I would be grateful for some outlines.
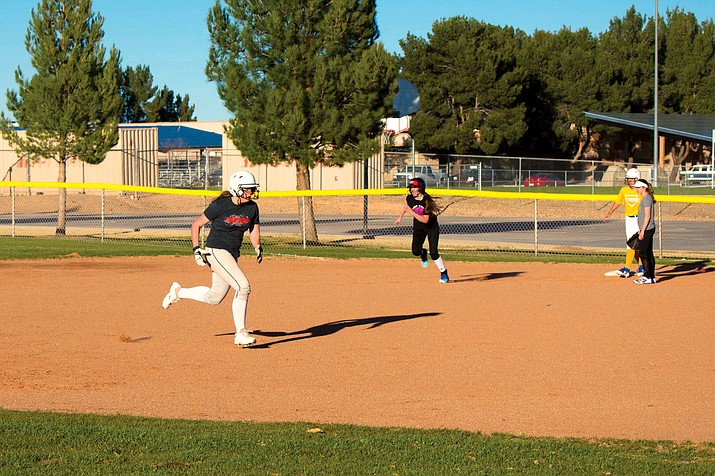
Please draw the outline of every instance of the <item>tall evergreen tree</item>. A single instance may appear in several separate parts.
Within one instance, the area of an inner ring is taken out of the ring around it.
[[[196,120],[193,115],[195,107],[189,104],[189,95],[183,97],[179,94],[177,95],[171,90],[164,86],[161,91],[157,94],[157,102],[162,106],[155,110],[152,122],[167,122],[194,121]]]
[[[530,74],[539,78],[537,83],[542,89],[540,94],[547,98],[544,102],[552,111],[551,121],[551,130],[557,139],[556,148],[569,152],[573,160],[580,158],[588,144],[593,124],[585,116],[582,112],[599,108],[600,87],[597,80],[596,57],[598,42],[587,28],[573,31],[567,28],[563,28],[556,34],[537,30],[525,43],[524,63]],[[543,111],[532,111],[532,114],[543,115]],[[543,128],[543,123],[538,125]]]
[[[661,98],[662,112],[693,114],[703,114],[712,113],[715,109],[715,51],[715,29],[712,18],[699,24],[694,14],[677,9],[667,12],[666,21],[662,28],[664,39],[664,51],[661,69],[659,96]]]
[[[700,114],[712,113],[715,107],[715,39],[713,19],[699,24],[694,15],[677,8],[668,12],[660,30],[664,36],[659,93],[661,113]],[[670,142],[671,150],[663,152],[672,164],[671,179],[676,182],[682,164],[701,152],[704,144],[682,138]]]
[[[2,116],[2,131],[16,150],[31,157],[51,158],[59,164],[58,182],[66,182],[66,161],[76,159],[92,164],[102,163],[108,151],[118,142],[118,124],[123,104],[119,92],[120,83],[119,52],[113,47],[108,57],[105,61],[106,50],[101,43],[103,37],[103,17],[92,12],[92,0],[42,0],[32,12],[25,42],[35,73],[28,81],[19,68],[15,73],[20,92],[7,91],[7,107],[26,134],[24,138],[14,131],[8,118]],[[66,190],[62,187],[59,191],[59,205],[57,234],[65,234]]]
[[[613,112],[626,112],[641,113],[653,110],[654,75],[654,20],[647,21],[645,16],[638,13],[633,5],[626,13],[624,17],[612,19],[608,30],[600,35],[597,58],[598,83],[601,89],[600,103],[603,110]]]
[[[159,100],[155,97],[157,93],[157,87],[153,85],[153,77],[148,66],[140,65],[136,67],[128,67],[123,71],[122,78],[121,93],[123,101],[122,123],[134,123],[147,122],[147,117],[156,113],[160,106],[158,104]]]
[[[402,75],[420,90],[420,109],[411,122],[411,130],[419,148],[465,153],[480,151],[487,154],[494,154],[504,150],[523,136],[526,131],[525,113],[527,108],[521,99],[522,88],[526,77],[525,70],[517,64],[523,39],[523,32],[491,25],[473,19],[456,17],[434,23],[427,40],[410,35],[400,43],[403,50]]]
[[[310,190],[310,170],[318,163],[337,165],[369,157],[379,146],[375,138],[381,133],[382,121],[391,112],[391,101],[396,89],[396,71],[393,59],[377,41],[376,0],[306,0],[299,2],[284,0],[225,0],[225,8],[218,0],[208,16],[211,47],[206,71],[209,79],[217,84],[218,92],[228,110],[234,114],[228,134],[237,147],[254,163],[295,163],[298,190]],[[304,227],[309,241],[318,241],[310,207]]]
[[[123,71],[121,92],[124,105],[121,122],[130,123],[195,121],[194,112],[195,106],[190,104],[189,96],[174,95],[176,94],[165,85],[160,91],[153,83],[153,77],[148,66],[141,65],[134,68],[129,66]]]

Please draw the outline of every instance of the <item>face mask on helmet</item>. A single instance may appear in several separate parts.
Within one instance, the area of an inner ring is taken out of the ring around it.
[[[259,185],[256,180],[254,175],[246,171],[239,171],[231,176],[229,183],[229,191],[233,196],[240,197],[245,197],[250,194],[252,198],[258,198],[258,187]],[[250,191],[251,193],[246,193]]]

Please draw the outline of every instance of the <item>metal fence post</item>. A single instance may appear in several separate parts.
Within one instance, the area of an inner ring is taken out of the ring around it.
[[[304,195],[301,199],[301,212],[302,216],[301,225],[302,241],[303,249],[307,249],[306,230],[306,226],[305,203],[305,197]]]
[[[204,247],[205,245],[206,231],[206,227],[202,226],[200,230],[201,230],[200,239],[200,246]],[[208,197],[204,196],[202,198],[203,209],[205,210],[207,207],[206,202]]]
[[[658,230],[658,258],[663,258],[662,235],[662,221],[661,206],[661,202],[657,202],[658,214],[657,226]]]
[[[104,241],[105,231],[105,191],[104,187],[101,191],[101,228],[100,241],[102,242]]]
[[[517,181],[518,189],[519,193],[521,191],[522,177],[522,159],[520,156],[518,163],[518,170]]]
[[[31,164],[30,157],[29,153],[24,157],[26,157],[27,177],[27,183],[31,182]],[[27,192],[28,197],[31,196],[31,187],[29,186],[28,185]]]
[[[11,221],[11,236],[14,238],[16,235],[15,229],[16,217],[16,211],[15,192],[15,188],[14,186],[10,188],[11,202],[11,210],[12,208],[11,216],[12,214]]]
[[[134,166],[133,175],[133,185],[138,186],[139,184],[139,163],[138,150],[136,144],[134,147],[134,161],[133,168]],[[138,191],[135,190],[134,194],[134,198],[138,200]]]
[[[534,255],[537,256],[538,254],[538,200],[534,200]]]

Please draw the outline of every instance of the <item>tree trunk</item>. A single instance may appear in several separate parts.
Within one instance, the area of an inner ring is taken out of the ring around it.
[[[319,244],[313,208],[312,197],[307,197],[298,197],[298,211],[300,227],[301,231],[304,231],[304,235],[306,243],[311,244]],[[308,167],[300,162],[296,162],[296,166],[297,190],[311,190],[310,179],[310,171]]]
[[[67,188],[59,188],[58,191],[59,200],[57,220],[57,224],[56,235],[66,235],[66,202]],[[66,157],[61,157],[59,161],[59,172],[58,183],[66,183]]]
[[[572,158],[570,163],[575,164],[583,155],[590,142],[591,137],[590,136],[589,130],[586,126],[583,129],[579,128],[578,137],[578,149]]]
[[[700,146],[691,142],[686,140],[675,141],[672,146],[670,152],[670,160],[668,160],[672,165],[669,176],[671,183],[676,183],[679,179],[679,174],[682,164],[690,157],[691,153],[696,151]]]

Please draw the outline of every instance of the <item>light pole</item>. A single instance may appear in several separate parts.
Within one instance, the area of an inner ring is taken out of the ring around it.
[[[711,142],[711,149],[710,153],[711,157],[711,189],[715,188],[715,126],[712,131]],[[715,112],[714,115],[715,118]]]
[[[408,130],[404,131],[409,135],[411,143],[411,152],[412,170],[411,174],[405,174],[406,178],[406,183],[405,185],[406,187],[410,180],[416,176],[416,169],[415,148],[414,137],[412,133]]]
[[[658,182],[659,150],[658,118],[658,39],[659,19],[658,10],[658,0],[655,0],[655,16],[654,29],[655,33],[654,46],[654,135],[653,142],[654,153],[653,162],[655,171],[654,178],[655,186]]]

